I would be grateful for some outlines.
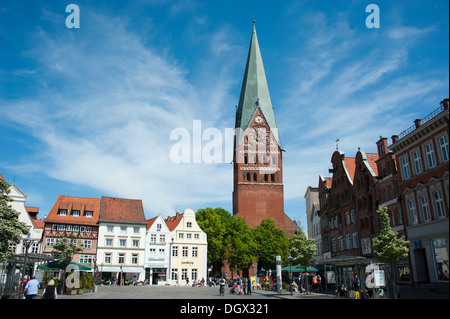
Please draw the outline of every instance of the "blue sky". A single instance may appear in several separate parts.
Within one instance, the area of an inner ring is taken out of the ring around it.
[[[178,127],[193,131],[193,120],[201,120],[202,130],[211,127],[223,132],[221,142],[225,144],[226,129],[234,126],[235,106],[238,102],[254,17],[269,88],[283,148],[285,212],[306,227],[304,194],[308,185],[317,186],[319,173],[327,177],[336,137],[340,138],[339,149],[349,156],[354,157],[359,147],[365,152],[376,152],[375,143],[381,135],[388,137],[399,133],[438,107],[441,100],[449,96],[449,1],[248,1],[152,0],[130,1],[44,0],[22,1],[1,0],[0,8],[0,171],[7,181],[16,184],[27,196],[26,205],[40,207],[40,219],[46,215],[60,194],[89,197],[112,196],[142,199],[147,217],[171,215],[186,208],[223,207],[231,212],[232,186],[232,166],[224,145],[222,163],[172,163],[169,152],[176,142],[170,139],[171,132]],[[365,8],[372,2],[380,7],[380,29],[367,29]],[[65,7],[73,2],[80,8],[80,29],[67,29]]]

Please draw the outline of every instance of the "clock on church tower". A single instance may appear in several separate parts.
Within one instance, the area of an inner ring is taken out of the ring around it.
[[[273,108],[271,102],[256,32],[254,25],[238,107],[236,113],[234,154],[233,210],[233,215],[244,218],[250,227],[256,227],[265,219],[271,219],[275,221],[278,228],[283,229],[289,237],[299,228],[284,212],[284,197],[282,167],[282,150]]]

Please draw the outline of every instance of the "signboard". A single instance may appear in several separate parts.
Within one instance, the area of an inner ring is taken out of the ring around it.
[[[385,285],[384,271],[382,270],[374,270],[373,276],[374,280],[373,284],[375,288],[384,287]]]
[[[256,286],[256,277],[250,277],[251,282],[251,286],[254,287]]]

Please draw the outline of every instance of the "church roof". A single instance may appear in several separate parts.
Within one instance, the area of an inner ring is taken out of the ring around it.
[[[257,38],[255,25],[253,29],[249,51],[239,101],[236,117],[236,133],[238,145],[240,145],[251,122],[258,108],[261,110],[269,126],[276,141],[281,149],[281,145],[275,118],[265,74],[263,63]]]

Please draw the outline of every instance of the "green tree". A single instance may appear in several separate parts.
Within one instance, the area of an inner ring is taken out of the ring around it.
[[[409,241],[405,240],[399,236],[399,234],[391,229],[389,216],[387,215],[387,206],[381,206],[377,209],[380,225],[380,231],[373,240],[373,247],[376,252],[376,258],[380,261],[388,265],[387,285],[389,294],[395,297],[393,293],[393,265],[408,256],[409,251],[408,247]]]
[[[63,237],[58,242],[54,244],[52,254],[58,262],[63,268],[63,274],[62,278],[65,278],[66,269],[67,267],[73,259],[74,255],[82,251],[83,249],[81,243],[78,245],[69,242],[69,238]],[[61,280],[61,294],[64,290],[65,284],[65,280]]]
[[[228,230],[224,240],[225,251],[224,256],[228,262],[231,269],[238,269],[236,270],[248,269],[252,262],[252,261],[256,259],[255,250],[255,243],[253,239],[252,232],[245,220],[240,217],[238,218],[231,218],[230,221]]]
[[[252,229],[254,240],[256,244],[256,249],[258,264],[267,269],[272,269],[276,267],[276,256],[281,256],[282,261],[286,261],[289,254],[289,241],[285,232],[277,227],[275,221],[268,219],[264,219],[258,226]]]
[[[229,212],[222,208],[205,208],[203,209],[199,209],[196,213],[196,219],[199,225],[207,235],[208,241],[208,250],[207,261],[208,265],[213,264],[216,271],[221,269],[223,263],[222,258],[225,254],[225,247],[224,242],[233,216]]]
[[[8,258],[14,255],[14,251],[10,244],[14,243],[18,244],[21,240],[23,235],[25,235],[28,233],[28,229],[23,222],[18,221],[19,213],[12,208],[8,203],[13,200],[7,195],[10,193],[10,184],[0,178],[0,261],[6,260]]]
[[[310,263],[313,259],[317,252],[317,248],[315,244],[313,239],[308,239],[303,231],[299,229],[289,238],[290,244],[290,249],[292,258],[292,262],[294,265],[299,264],[306,269]],[[308,282],[306,282],[306,288],[308,292]]]
[[[315,244],[313,239],[308,239],[303,231],[299,230],[289,238],[290,246],[290,250],[293,264],[299,264],[306,269],[307,266],[309,266],[311,259],[312,261],[317,252],[317,248]]]

